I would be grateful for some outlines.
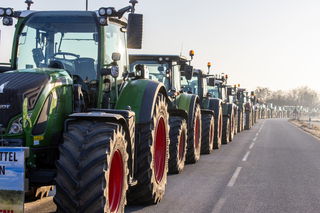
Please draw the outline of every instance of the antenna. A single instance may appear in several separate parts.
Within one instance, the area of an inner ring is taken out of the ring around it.
[[[181,57],[182,55],[184,45],[183,41],[181,44],[180,55]]]
[[[30,10],[31,5],[34,3],[32,0],[26,0],[25,2],[27,5],[27,10]]]
[[[88,0],[86,0],[86,11],[88,11]]]

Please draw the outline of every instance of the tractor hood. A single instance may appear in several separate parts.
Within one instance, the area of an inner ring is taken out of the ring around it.
[[[15,71],[13,72],[6,72],[0,74],[0,125],[6,128],[9,122],[13,117],[18,115],[22,113],[23,100],[28,97],[28,110],[32,110],[34,107],[41,92],[50,79],[50,75],[45,72],[23,72]]]

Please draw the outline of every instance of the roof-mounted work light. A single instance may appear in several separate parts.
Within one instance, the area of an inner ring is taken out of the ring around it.
[[[6,16],[13,17],[14,15],[13,9],[11,8],[0,8],[0,17],[5,17]]]

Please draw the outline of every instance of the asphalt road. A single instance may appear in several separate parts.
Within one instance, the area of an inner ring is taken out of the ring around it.
[[[241,212],[256,213],[268,213],[320,212],[320,141],[294,126],[284,119],[272,119],[268,120],[261,120],[250,130],[237,134],[234,141],[209,155],[203,155],[197,164],[187,166],[182,174],[169,176],[165,197],[158,205],[146,206],[127,206],[126,212],[146,212],[201,213],[237,213]],[[52,199],[48,198],[42,202],[26,204],[27,212],[49,212],[55,209]]]

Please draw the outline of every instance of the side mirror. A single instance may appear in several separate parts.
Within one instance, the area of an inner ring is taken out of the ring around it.
[[[143,15],[141,14],[129,14],[128,16],[127,35],[127,44],[128,48],[135,49],[140,49],[142,48],[142,44],[143,26]]]
[[[135,67],[135,75],[137,78],[148,79],[149,79],[149,72],[147,66],[146,66],[142,64],[137,64]]]
[[[186,64],[183,68],[185,78],[188,80],[191,80],[193,75],[193,66],[187,65]]]
[[[113,62],[115,62],[120,61],[121,57],[121,54],[116,52],[113,52],[112,54],[112,58]]]
[[[208,84],[207,82],[208,86],[215,86],[215,78],[211,77],[209,78],[208,79]]]

